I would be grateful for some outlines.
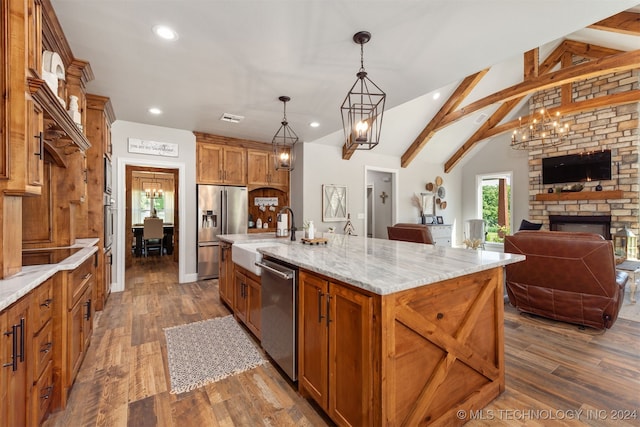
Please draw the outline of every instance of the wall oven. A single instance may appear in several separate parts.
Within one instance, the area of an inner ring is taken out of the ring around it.
[[[113,242],[113,238],[115,217],[115,206],[114,201],[109,194],[105,194],[104,197],[104,248],[105,250],[110,248]]]

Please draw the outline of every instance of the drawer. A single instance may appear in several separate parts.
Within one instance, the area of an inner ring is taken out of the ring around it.
[[[52,321],[49,321],[33,339],[33,361],[34,359],[33,368],[34,378],[38,378],[48,363],[52,358],[53,350],[53,340]]]
[[[53,292],[52,279],[49,279],[36,288],[33,293],[33,297],[31,299],[30,315],[33,327],[34,334],[38,332],[52,317],[53,309]]]
[[[80,298],[82,295],[86,286],[92,278],[94,274],[94,255],[85,261],[77,268],[69,274],[69,281],[68,304],[67,308],[71,309]]]
[[[54,384],[53,379],[53,362],[49,360],[42,375],[35,384],[32,389],[32,414],[35,421],[34,425],[40,425],[47,414],[51,405],[51,401],[53,400]]]

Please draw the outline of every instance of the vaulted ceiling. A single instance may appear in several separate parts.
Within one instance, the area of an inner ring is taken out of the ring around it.
[[[508,130],[527,96],[543,87],[565,84],[607,70],[639,66],[638,0],[459,1],[437,0],[384,0],[368,2],[349,0],[217,0],[150,0],[104,1],[51,0],[75,56],[90,62],[96,79],[88,83],[88,92],[111,97],[117,119],[247,139],[270,142],[283,116],[279,95],[292,97],[287,106],[287,119],[303,141],[343,146],[339,108],[360,67],[360,52],[351,35],[360,30],[371,31],[372,39],[364,47],[364,65],[371,79],[388,94],[381,144],[374,151],[400,158],[403,167],[415,160],[439,163],[449,171],[480,143]],[[155,24],[171,25],[179,34],[178,41],[163,42],[150,31]],[[558,68],[568,51],[592,60],[579,68]],[[225,112],[246,117],[236,124],[219,120]],[[164,110],[162,115],[152,116],[147,110],[154,106]],[[316,129],[308,126],[313,120],[321,124]],[[572,106],[576,111],[594,106]]]

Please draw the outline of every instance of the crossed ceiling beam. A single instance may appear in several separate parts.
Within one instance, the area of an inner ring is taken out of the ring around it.
[[[634,90],[626,96],[613,95],[577,103],[571,103],[571,83],[611,73],[640,67],[640,50],[627,52],[584,43],[566,40],[547,57],[543,63],[539,65],[538,48],[524,54],[524,81],[472,103],[457,111],[453,111],[471,91],[488,70],[469,76],[463,81],[437,114],[430,121],[416,139],[401,157],[401,167],[407,167],[436,132],[470,114],[495,103],[503,103],[498,109],[456,152],[445,164],[444,172],[448,172],[480,141],[519,127],[519,120],[498,125],[518,104],[526,96],[537,91],[562,86],[561,94],[563,113],[591,111],[596,108],[638,101],[638,94]],[[624,12],[591,25],[592,28],[640,36],[640,14]],[[572,65],[572,55],[588,58],[594,61]],[[559,62],[562,68],[555,72],[550,72]],[[565,107],[571,106],[571,111]]]

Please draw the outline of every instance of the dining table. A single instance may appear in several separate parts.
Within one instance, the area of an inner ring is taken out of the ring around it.
[[[143,256],[143,244],[144,224],[138,223],[132,225],[132,230],[134,237],[134,242],[133,249],[135,257],[139,257]],[[163,233],[164,231],[163,244],[164,250],[167,255],[171,255],[173,251],[174,244],[173,246],[174,223],[163,223]]]

